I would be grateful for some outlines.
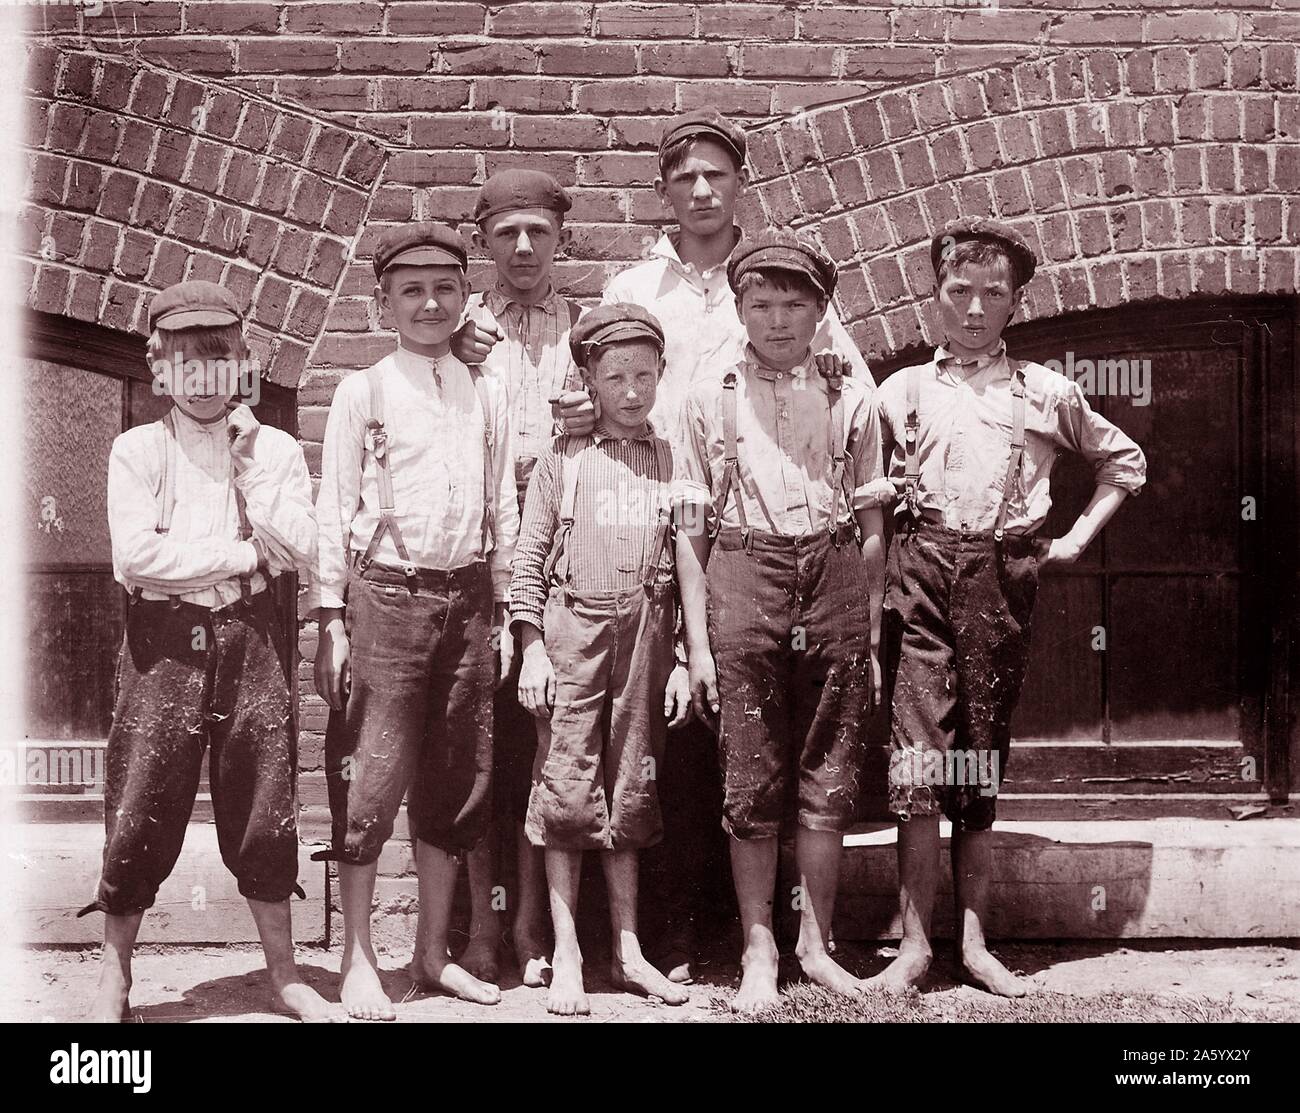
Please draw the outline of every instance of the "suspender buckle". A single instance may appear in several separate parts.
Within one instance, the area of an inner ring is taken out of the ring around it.
[[[386,455],[387,433],[384,424],[375,418],[370,418],[367,422],[367,429],[371,446],[372,455],[377,459],[381,459]]]
[[[407,588],[411,595],[418,595],[419,585],[419,574],[417,569],[412,563],[404,563],[402,566],[402,571],[405,578]]]
[[[170,595],[168,598],[168,603],[171,610],[176,611],[180,609],[182,602],[181,597],[177,595]]]

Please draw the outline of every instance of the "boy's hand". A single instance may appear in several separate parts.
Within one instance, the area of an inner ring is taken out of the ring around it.
[[[503,339],[503,335],[494,323],[486,330],[471,318],[451,336],[451,350],[453,355],[463,363],[470,365],[482,364],[497,342]]]
[[[591,432],[594,428],[597,415],[595,404],[591,396],[584,390],[565,392],[550,400],[553,418],[561,423],[565,434],[580,436]]]
[[[1040,567],[1056,564],[1068,564],[1076,562],[1082,554],[1083,549],[1067,535],[1062,537],[1053,539],[1040,538],[1035,540],[1035,551]]]
[[[538,639],[528,646],[524,651],[518,688],[518,694],[521,706],[537,718],[549,719],[554,707],[556,692],[555,674],[542,640]]]
[[[692,708],[698,718],[716,732],[718,725],[718,716],[720,705],[717,688],[716,669],[712,654],[708,652],[696,652],[690,654],[688,668],[688,681]]]
[[[691,708],[690,686],[688,670],[685,666],[678,664],[673,668],[667,683],[664,696],[664,714],[668,721],[666,726],[670,729],[678,727],[687,721]]]
[[[904,478],[893,479],[882,477],[871,481],[866,490],[867,497],[875,502],[868,502],[868,506],[875,505],[885,507],[891,504],[903,494],[906,482]]]
[[[345,630],[341,611],[332,610],[328,612],[322,611],[319,624],[320,629],[318,646],[314,666],[314,679],[316,691],[334,711],[342,711],[350,694],[350,644]]]
[[[832,378],[852,377],[852,365],[843,357],[831,351],[826,351],[814,354],[814,360],[817,370],[823,377]]]
[[[250,408],[245,404],[232,404],[226,415],[227,427],[231,457],[237,472],[241,472],[253,463],[253,451],[256,438],[260,425]]]
[[[500,670],[495,687],[500,688],[506,681],[513,665],[514,653],[514,637],[508,625],[508,609],[505,603],[498,603],[494,609],[494,635],[499,641],[498,657]]]

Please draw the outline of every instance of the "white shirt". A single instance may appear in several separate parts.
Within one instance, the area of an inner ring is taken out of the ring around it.
[[[384,420],[395,507],[394,518],[413,563],[418,567],[449,571],[488,558],[497,602],[506,599],[512,559],[520,526],[514,475],[514,454],[506,395],[499,381],[489,375],[483,378],[491,412],[486,417],[493,431],[495,537],[489,556],[483,552],[484,474],[484,415],[469,369],[451,354],[433,360],[400,348],[377,364],[383,377]],[[365,552],[378,524],[379,493],[376,464],[367,442],[366,424],[370,416],[368,373],[358,371],[346,376],[336,389],[329,413],[323,445],[321,482],[316,507],[319,530],[319,556],[309,595],[309,608],[342,608],[350,550]],[[385,535],[373,559],[397,568],[402,562],[390,533]]]
[[[298,569],[309,570],[315,561],[317,529],[311,502],[311,484],[303,454],[295,438],[279,429],[262,424],[254,440],[253,463],[236,476],[230,454],[225,418],[204,426],[173,407],[176,442],[169,464],[175,502],[169,533],[158,534],[162,497],[163,443],[157,422],[122,432],[114,441],[108,468],[108,513],[115,579],[129,589],[140,587],[144,598],[157,600],[178,595],[184,601],[211,608],[229,605],[242,596],[237,577],[255,572],[258,556],[251,542],[239,541],[239,521],[234,486],[244,495],[249,523],[267,555],[271,575]],[[251,577],[254,593],[266,589],[266,581],[260,573]]]
[[[720,380],[724,373],[744,361],[747,334],[735,308],[735,296],[727,282],[726,261],[703,271],[680,259],[675,242],[679,233],[663,234],[650,252],[650,259],[611,278],[602,297],[605,303],[628,302],[640,305],[658,317],[665,334],[665,369],[650,418],[658,430],[678,448],[682,442],[680,423],[682,409],[691,386],[701,379]],[[833,351],[851,364],[853,377],[869,382],[869,367],[839,319],[833,305],[829,305],[811,344],[813,352]]]

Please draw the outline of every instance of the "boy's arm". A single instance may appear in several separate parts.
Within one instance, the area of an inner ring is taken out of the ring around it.
[[[326,621],[326,611],[342,613],[351,525],[360,503],[366,416],[362,401],[367,396],[363,372],[357,372],[340,383],[330,407],[322,449],[321,480],[316,506],[318,534],[317,555],[308,596],[308,610],[319,611],[322,624]],[[360,391],[352,384],[355,376],[360,376]]]
[[[1109,483],[1099,482],[1088,504],[1065,535],[1050,540],[1042,539],[1039,544],[1039,563],[1072,563],[1078,559],[1115,513],[1130,493],[1125,488]]]
[[[701,721],[714,725],[719,707],[715,667],[708,638],[705,573],[711,547],[709,532],[709,505],[712,494],[711,471],[707,454],[708,441],[702,405],[693,394],[688,394],[682,410],[680,454],[678,461],[682,477],[674,498],[676,525],[675,552],[688,664],[688,679],[693,710]]]
[[[529,626],[540,632],[544,629],[543,620],[545,604],[548,592],[543,571],[558,527],[556,495],[558,455],[554,447],[538,459],[529,484],[510,580],[511,626],[520,628],[522,636],[527,639]]]
[[[509,595],[511,568],[520,534],[520,519],[515,471],[515,454],[511,424],[505,390],[499,381],[488,380],[488,388],[494,399],[492,419],[494,424],[493,449],[493,474],[495,506],[494,546],[490,559],[494,598],[502,620]]]
[[[848,373],[853,377],[869,383],[873,382],[867,362],[842,323],[833,303],[830,303],[811,343],[814,353],[830,352],[840,357],[852,369]]]
[[[244,497],[249,521],[267,552],[269,570],[274,574],[295,569],[310,571],[316,563],[318,534],[310,479],[301,447],[286,434],[282,437],[267,437],[267,448],[241,471],[236,471],[235,482]]]
[[[853,464],[854,499],[853,510],[863,538],[862,552],[868,575],[871,650],[873,681],[873,700],[879,700],[881,681],[879,661],[885,570],[884,520],[881,504],[889,500],[880,498],[882,484],[887,489],[883,448],[884,435],[877,390],[868,388],[855,411],[849,438],[849,450]]]
[[[257,568],[258,554],[251,542],[208,537],[198,541],[180,541],[156,531],[158,517],[157,474],[162,466],[139,436],[123,435],[115,440],[109,457],[107,507],[114,567],[119,579],[152,591],[176,595],[208,587],[238,576],[251,574]]]

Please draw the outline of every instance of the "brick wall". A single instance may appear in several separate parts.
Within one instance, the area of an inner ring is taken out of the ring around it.
[[[370,301],[369,249],[378,228],[417,216],[463,219],[485,174],[516,162],[549,170],[573,190],[575,241],[556,272],[566,290],[596,298],[608,276],[645,252],[665,214],[650,188],[658,130],[669,113],[711,103],[751,127],[753,180],[742,221],[793,222],[819,237],[844,268],[839,304],[863,349],[874,356],[920,343],[926,328],[924,243],[933,227],[957,212],[995,213],[1024,226],[1048,261],[1030,291],[1028,313],[1035,318],[1092,305],[1203,294],[1295,290],[1300,206],[1299,0],[1159,0],[1001,0],[996,12],[964,3],[693,3],[172,2],[108,3],[96,18],[64,5],[32,8],[35,29],[66,58],[55,68],[43,50],[31,72],[33,206],[24,222],[31,305],[139,329],[142,291],[172,279],[180,244],[192,274],[221,274],[243,284],[267,343],[285,342],[284,382],[299,368],[300,433],[313,468],[333,386],[392,347]],[[241,115],[276,112],[278,129],[309,129],[308,146],[285,152],[234,133],[198,135],[175,110],[197,96],[207,105],[238,103]],[[302,647],[304,797],[319,814],[322,705],[310,691],[314,630],[306,628]],[[270,239],[257,235],[266,180],[287,174],[312,202],[271,212]],[[165,119],[147,163],[104,136]],[[261,191],[230,197],[231,168],[253,159]],[[217,238],[228,207],[236,208],[240,236]]]

